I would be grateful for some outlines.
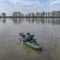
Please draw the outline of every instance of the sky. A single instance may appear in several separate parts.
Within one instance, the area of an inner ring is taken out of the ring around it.
[[[0,13],[5,12],[6,12],[7,15],[11,15],[14,11],[19,11],[25,14],[32,12],[39,12],[46,11],[47,13],[47,11],[60,10],[60,0],[0,0]]]

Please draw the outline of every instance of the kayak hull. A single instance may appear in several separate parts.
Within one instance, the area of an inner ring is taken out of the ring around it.
[[[42,50],[42,49],[41,45],[37,42],[24,42],[24,44],[36,50]]]

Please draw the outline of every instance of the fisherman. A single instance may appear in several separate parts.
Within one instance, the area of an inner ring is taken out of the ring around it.
[[[28,32],[26,35],[25,40],[24,39],[25,43],[27,41],[31,42],[33,39],[34,35],[32,35]]]
[[[24,41],[25,42],[36,42],[34,38],[33,39],[34,35],[31,35],[29,32],[25,35],[21,33],[20,34],[20,35]]]

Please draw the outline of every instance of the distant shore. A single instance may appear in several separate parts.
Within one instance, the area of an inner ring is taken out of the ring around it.
[[[0,18],[60,18],[60,16],[52,16],[54,17],[50,16],[32,16],[34,17],[30,16],[0,16]]]

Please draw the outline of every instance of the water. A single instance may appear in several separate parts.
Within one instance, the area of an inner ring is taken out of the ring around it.
[[[36,59],[41,60],[60,60],[60,18],[29,18],[31,19],[27,18],[26,19],[24,18],[17,18],[19,19],[15,18],[9,18],[11,19],[7,18],[9,19],[4,18],[0,18],[0,60],[38,60]],[[34,50],[24,45],[20,45],[19,37],[20,39],[19,33],[21,32],[25,33],[30,32],[30,33],[35,35],[35,37],[40,44],[41,42],[41,44],[43,47],[43,51],[42,52]]]

